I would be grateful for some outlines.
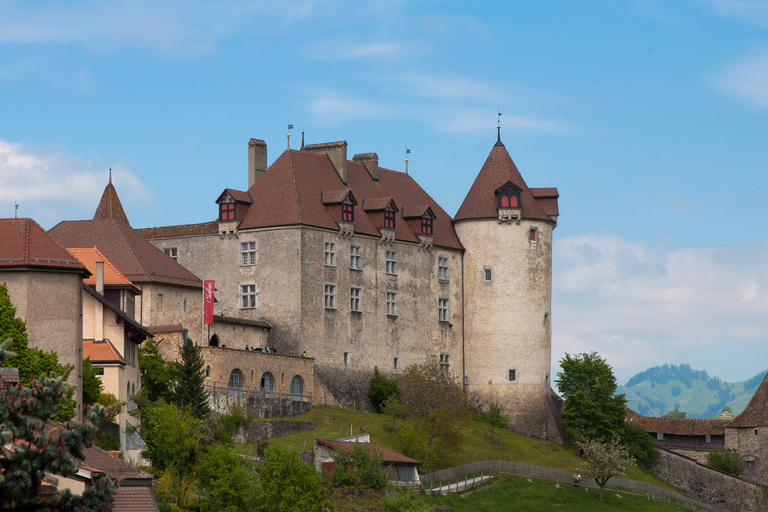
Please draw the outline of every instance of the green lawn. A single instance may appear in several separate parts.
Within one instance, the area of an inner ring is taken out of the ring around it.
[[[573,448],[546,441],[542,442],[508,431],[497,432],[497,440],[500,434],[501,441],[492,443],[484,431],[486,425],[470,420],[464,429],[465,439],[463,450],[448,454],[432,470],[438,470],[489,459],[508,460],[572,471],[579,467],[580,461]],[[371,442],[398,451],[400,450],[389,418],[379,414],[364,412],[332,406],[316,405],[311,413],[290,420],[313,421],[315,430],[288,435],[268,440],[269,444],[290,451],[311,450],[315,438],[329,439],[334,440],[339,438],[361,433],[361,427],[371,435]],[[644,481],[670,489],[665,483],[653,474],[635,467],[626,478]],[[254,444],[234,446],[235,453],[247,454],[250,450],[253,455],[257,449]],[[398,425],[407,424],[413,420],[398,421]]]
[[[505,476],[492,483],[463,494],[451,494],[443,496],[426,496],[422,498],[431,506],[452,506],[456,512],[494,511],[515,512],[529,512],[561,510],[570,512],[615,511],[629,512],[636,511],[669,511],[678,509],[675,500],[670,504],[647,499],[646,496],[633,496],[622,493],[620,499],[613,490],[606,489],[603,502],[599,502],[599,491],[591,488],[586,493],[583,487],[575,488],[568,484],[561,484],[561,488],[556,488],[554,483],[534,480],[531,484],[524,477]]]

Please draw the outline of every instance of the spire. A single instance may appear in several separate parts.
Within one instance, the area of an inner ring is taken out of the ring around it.
[[[501,142],[500,137],[500,116],[503,114],[500,112],[498,112],[497,117],[497,141],[495,145],[496,146],[500,146],[504,147],[504,144]]]
[[[105,219],[117,219],[129,226],[130,225],[115,188],[112,183],[111,178],[111,169],[110,169],[108,186],[106,186],[93,217],[94,220]]]

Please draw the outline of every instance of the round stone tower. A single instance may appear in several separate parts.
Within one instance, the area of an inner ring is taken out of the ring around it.
[[[465,383],[469,391],[483,402],[495,401],[502,404],[510,418],[513,430],[528,435],[536,434],[536,427],[546,426],[549,438],[561,440],[563,435],[559,420],[559,409],[551,396],[551,327],[552,238],[557,219],[557,189],[529,189],[499,137],[454,219],[455,230],[466,251],[463,258],[464,286],[464,337]]]

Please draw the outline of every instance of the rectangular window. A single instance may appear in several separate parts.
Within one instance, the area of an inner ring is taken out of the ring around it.
[[[336,266],[335,259],[335,243],[331,242],[325,242],[325,266]]]
[[[516,382],[517,380],[517,374],[516,369],[508,369],[508,381],[511,382]]]
[[[355,312],[362,312],[362,289],[358,287],[350,287],[350,311]]]
[[[348,367],[350,362],[350,353],[348,352],[344,352],[343,355],[343,361],[344,367]]]
[[[240,284],[240,309],[250,309],[256,307],[256,284]]]
[[[658,434],[657,432],[657,440],[663,440],[664,438],[664,434],[659,432]]]
[[[224,221],[225,220],[233,220],[235,212],[235,203],[221,203],[220,206],[220,220]]]
[[[398,369],[399,358],[395,357],[393,360],[393,369],[396,370]]]
[[[438,279],[442,281],[449,281],[449,261],[447,257],[438,257]]]
[[[393,211],[385,211],[384,216],[384,223],[385,223],[384,227],[387,228],[391,229],[395,229],[395,212]]]
[[[324,305],[325,309],[337,309],[336,300],[336,284],[324,284]]]
[[[535,249],[537,248],[538,236],[538,231],[535,229],[530,229],[529,234],[530,247],[531,249]]]
[[[350,246],[350,268],[354,270],[362,270],[362,252],[361,247],[357,246]]]
[[[164,253],[169,257],[175,261],[177,261],[178,251],[177,253],[177,248],[164,248]]]
[[[711,443],[711,435],[705,435],[705,443]]]
[[[449,313],[448,309],[449,299],[447,298],[438,298],[438,321],[443,322],[447,322],[449,319]]]
[[[389,316],[398,316],[397,292],[388,291],[386,294],[386,314]]]
[[[256,261],[256,246],[255,242],[245,242],[241,244],[241,257],[242,265],[255,265]]]
[[[397,271],[396,265],[397,263],[396,258],[396,252],[387,251],[386,253],[385,262],[386,266],[385,270],[387,274],[395,275],[397,274],[396,269]]]
[[[449,370],[450,364],[449,357],[449,353],[440,353],[439,361],[440,365],[440,370],[445,374],[447,374]]]
[[[432,219],[427,217],[423,217],[422,220],[422,234],[431,235],[433,235],[433,221]]]
[[[350,222],[354,222],[354,208],[352,204],[342,204],[342,221]]]
[[[492,269],[489,267],[485,267],[483,270],[483,281],[486,282],[491,282],[492,280]]]

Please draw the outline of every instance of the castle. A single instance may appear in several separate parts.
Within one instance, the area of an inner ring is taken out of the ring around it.
[[[290,384],[309,389],[313,377],[323,392],[337,396],[356,393],[361,400],[374,367],[390,375],[433,355],[446,370],[451,370],[476,398],[501,402],[511,416],[513,429],[530,435],[546,421],[551,438],[562,439],[550,381],[552,239],[558,216],[557,189],[528,187],[499,137],[455,217],[451,218],[408,174],[379,167],[376,153],[357,154],[348,159],[346,142],[304,145],[298,150],[286,150],[268,167],[266,143],[255,138],[248,142],[248,190],[226,189],[217,197],[218,219],[207,223],[140,229],[136,232],[200,279],[216,281],[214,329],[187,321],[184,327],[193,339],[202,339],[208,357],[214,358],[217,347],[244,352],[228,359],[228,367],[209,367],[207,371],[225,383],[273,389],[286,383],[272,372],[248,370],[254,351],[271,347],[282,357],[305,357],[314,363],[314,376],[287,360],[297,374]]]

